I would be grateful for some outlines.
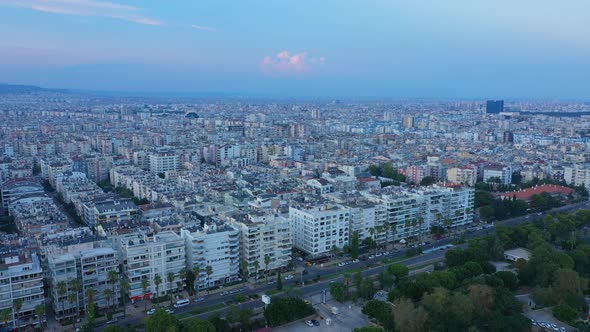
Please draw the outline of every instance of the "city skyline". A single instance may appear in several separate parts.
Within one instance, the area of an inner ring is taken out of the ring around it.
[[[288,1],[277,3],[258,1],[239,3],[220,1],[211,4],[182,2],[172,6],[152,1],[77,1],[1,0],[0,5],[0,29],[11,32],[0,37],[0,72],[3,83],[29,84],[52,88],[140,93],[228,93],[269,96],[332,96],[408,98],[477,98],[588,99],[589,42],[586,25],[588,5],[581,1],[570,1],[565,4],[525,1],[516,4],[506,1],[485,2],[451,1],[439,4],[434,1],[409,4],[395,1],[344,2],[326,1],[321,3]]]

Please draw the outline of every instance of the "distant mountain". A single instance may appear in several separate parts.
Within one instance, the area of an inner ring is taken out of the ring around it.
[[[36,86],[30,85],[24,85],[4,84],[0,84],[0,94],[27,94],[43,92],[66,92],[69,90],[59,89],[48,89]]]

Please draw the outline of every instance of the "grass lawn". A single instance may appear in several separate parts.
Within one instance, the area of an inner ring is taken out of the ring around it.
[[[177,315],[176,316],[179,320],[190,318],[193,316],[212,311],[220,309],[225,307],[225,304],[221,303],[213,305],[204,307],[198,307],[190,311]]]

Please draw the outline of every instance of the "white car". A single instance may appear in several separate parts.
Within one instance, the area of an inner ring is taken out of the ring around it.
[[[360,262],[359,261],[359,259],[355,259],[351,262],[356,263]]]
[[[337,265],[340,267],[342,267],[346,265],[344,262],[342,262]]]
[[[305,323],[307,326],[312,327],[314,326],[313,322],[310,320],[306,320]]]
[[[156,309],[154,308],[150,309],[145,313],[148,315],[153,315],[155,313]]]
[[[376,257],[373,255],[371,255],[367,258],[369,259],[373,259]]]
[[[165,309],[165,312],[169,314],[173,314],[174,312],[174,310],[168,309],[169,308]]]
[[[293,275],[289,275],[284,278],[286,280],[290,280],[294,278]]]

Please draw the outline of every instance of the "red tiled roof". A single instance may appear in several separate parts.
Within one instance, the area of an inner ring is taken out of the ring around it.
[[[554,193],[565,194],[569,194],[574,192],[575,190],[571,188],[563,186],[557,185],[549,185],[545,184],[545,185],[536,186],[518,191],[502,193],[500,196],[502,197],[509,198],[516,196],[517,199],[526,200],[531,200],[533,195],[538,194],[545,192],[552,194]]]

